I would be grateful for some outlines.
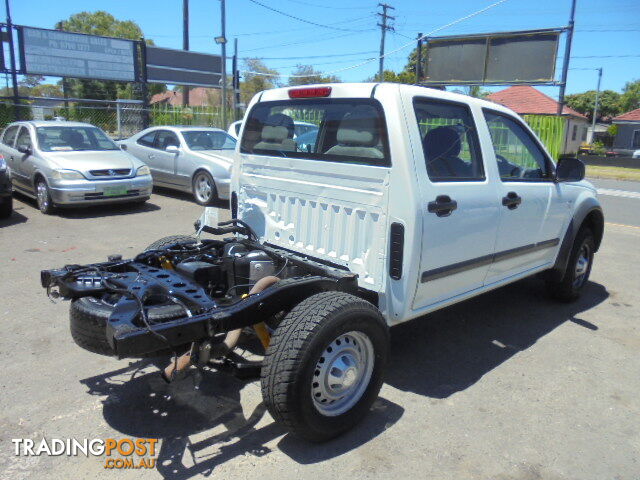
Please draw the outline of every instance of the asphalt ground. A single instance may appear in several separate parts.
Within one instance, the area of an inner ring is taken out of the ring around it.
[[[14,216],[0,226],[0,479],[75,479],[150,478],[185,479],[194,477],[279,479],[405,478],[525,480],[550,479],[640,479],[640,280],[640,219],[638,198],[608,193],[601,196],[607,220],[604,239],[582,299],[573,304],[559,304],[549,300],[537,278],[522,281],[392,329],[391,364],[380,397],[364,422],[354,430],[328,444],[314,445],[293,438],[272,421],[261,402],[259,382],[244,382],[213,370],[197,371],[169,386],[156,373],[165,360],[117,360],[92,354],[75,346],[68,332],[68,303],[51,304],[39,284],[39,270],[68,264],[99,261],[116,252],[130,257],[161,236],[192,232],[191,226],[202,210],[186,196],[159,191],[144,207],[115,207],[65,211],[55,216],[42,216],[31,201],[17,197]],[[11,439],[86,439],[159,438],[156,467],[152,469],[118,470],[105,468],[105,456],[15,456]],[[600,189],[639,192],[638,183],[594,181]],[[229,213],[221,209],[221,220]]]

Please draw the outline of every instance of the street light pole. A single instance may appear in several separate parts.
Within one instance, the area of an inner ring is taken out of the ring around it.
[[[596,121],[598,109],[598,104],[600,91],[602,74],[602,67],[597,69],[598,73],[598,79],[596,92],[594,106],[592,122],[591,141],[592,144],[595,136]]]
[[[189,0],[183,0],[183,50],[188,51],[189,49]],[[188,106],[190,102],[189,101],[189,87],[185,85],[183,88],[183,97],[182,102],[183,106]]]
[[[222,82],[222,128],[226,130],[227,126],[227,86],[226,63],[226,23],[225,0],[220,0],[221,4],[221,34],[222,40],[221,44],[222,58],[221,72]]]

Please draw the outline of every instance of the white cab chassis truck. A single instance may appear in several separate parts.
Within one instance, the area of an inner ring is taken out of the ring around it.
[[[202,364],[216,358],[233,362],[229,356],[243,328],[253,326],[266,352],[259,366],[264,401],[271,415],[296,435],[315,441],[328,440],[353,427],[368,412],[382,385],[388,356],[390,327],[529,276],[541,273],[552,295],[562,301],[576,300],[586,282],[603,234],[604,220],[594,187],[584,180],[584,164],[573,158],[555,163],[530,128],[514,112],[494,103],[437,90],[408,85],[363,83],[318,85],[264,91],[253,98],[242,125],[231,178],[231,221],[211,225],[204,216],[198,227],[201,232],[234,235],[223,240],[171,237],[160,240],[130,261],[115,257],[104,263],[42,271],[42,285],[71,301],[71,332],[76,343],[93,352],[127,358],[183,349],[164,373],[167,380],[190,363]],[[316,125],[303,135],[295,135],[294,121]]]

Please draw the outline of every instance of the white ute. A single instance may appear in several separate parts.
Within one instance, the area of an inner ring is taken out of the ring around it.
[[[263,244],[357,274],[357,294],[332,291],[313,294],[289,311],[274,331],[263,365],[262,386],[265,402],[273,417],[298,434],[317,441],[333,437],[354,425],[367,412],[381,388],[388,348],[389,327],[543,271],[551,295],[566,302],[577,298],[587,279],[603,234],[604,220],[594,187],[584,179],[584,165],[577,159],[563,159],[557,165],[529,127],[511,110],[483,100],[423,87],[383,83],[348,84],[344,83],[269,90],[256,95],[248,107],[232,173],[232,215],[250,226]],[[301,152],[294,141],[293,122],[311,119],[318,126],[317,137]]]

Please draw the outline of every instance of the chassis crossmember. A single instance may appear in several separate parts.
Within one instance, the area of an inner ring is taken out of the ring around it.
[[[216,338],[227,332],[255,324],[280,312],[288,310],[309,296],[324,291],[336,290],[355,293],[357,289],[357,275],[284,250],[249,241],[243,241],[246,246],[280,258],[290,265],[295,265],[301,275],[282,279],[262,292],[252,295],[240,295],[220,299],[211,297],[202,285],[172,269],[165,269],[137,257],[133,260],[119,260],[87,265],[68,265],[60,269],[41,271],[41,284],[49,291],[55,291],[58,296],[72,300],[89,296],[97,297],[111,293],[120,295],[107,322],[105,335],[117,357],[121,358],[141,355],[165,349],[169,346],[178,347],[206,339]],[[150,322],[142,319],[141,311],[147,300],[156,297],[167,298],[184,307],[185,315],[171,320]]]

